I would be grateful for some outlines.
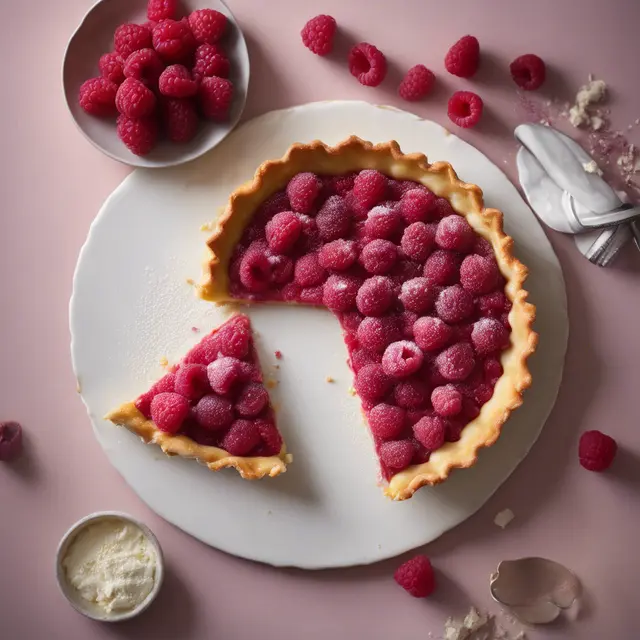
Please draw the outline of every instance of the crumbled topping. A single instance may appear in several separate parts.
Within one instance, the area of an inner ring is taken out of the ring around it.
[[[355,391],[354,387],[349,387],[348,391],[349,395],[354,396],[356,396],[356,389]]]
[[[606,96],[607,90],[607,84],[602,80],[595,80],[590,77],[589,83],[581,87],[577,94],[575,104],[569,109],[569,120],[574,127],[585,127],[596,131],[602,128],[605,123],[604,119],[598,114],[592,114],[589,110],[594,104],[601,103]]]
[[[191,278],[187,278],[186,281],[186,282],[189,286],[193,286],[195,285],[195,281]]]
[[[588,173],[595,174],[600,176],[604,175],[602,171],[594,160],[590,160],[592,161],[583,164],[584,170]]]
[[[164,356],[162,357],[161,357],[159,362],[162,367],[167,367],[169,363],[168,359]]]
[[[333,377],[329,376],[328,375],[325,379],[327,383],[334,383],[335,381],[335,379]]]
[[[526,640],[525,632],[518,628],[514,629],[508,629],[504,627],[497,621],[496,617],[488,613],[480,612],[477,608],[472,606],[469,611],[463,619],[448,618],[445,623],[443,640]],[[515,632],[519,635],[514,636]]]
[[[200,231],[207,232],[211,232],[213,229],[213,223],[211,222],[207,222],[209,223],[205,223],[200,226]]]
[[[498,526],[503,529],[514,519],[515,515],[510,509],[504,509],[497,514],[494,519],[494,523]]]

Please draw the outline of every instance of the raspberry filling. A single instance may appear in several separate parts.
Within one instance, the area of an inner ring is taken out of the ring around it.
[[[245,456],[274,456],[280,453],[283,441],[275,423],[275,419],[268,392],[264,385],[258,357],[254,347],[251,326],[248,317],[237,314],[207,336],[188,352],[181,362],[135,401],[136,408],[160,430],[170,434],[186,436],[202,445],[222,448],[232,455]]]
[[[417,182],[392,179],[377,171],[368,169],[342,176],[326,176],[305,172],[293,177],[286,187],[259,206],[236,247],[229,265],[230,295],[236,299],[256,301],[282,301],[324,306],[333,312],[341,323],[358,394],[372,434],[385,480],[412,465],[427,462],[432,452],[463,437],[464,426],[477,417],[503,373],[499,355],[510,346],[509,301],[492,246],[448,202]],[[208,378],[214,394],[233,386],[231,401],[235,418],[231,423],[226,405],[205,400],[206,423],[224,423],[222,433],[233,448],[237,438],[252,443],[260,432],[245,425],[269,412],[267,395],[255,390],[250,371],[241,371],[244,355],[238,340],[238,348],[212,363],[190,360],[208,366]],[[200,387],[201,369],[183,373],[180,382],[191,395]]]

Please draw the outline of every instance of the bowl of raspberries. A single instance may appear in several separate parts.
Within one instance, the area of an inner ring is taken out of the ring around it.
[[[221,142],[239,121],[244,107],[249,79],[249,59],[245,40],[230,11],[221,0],[100,0],[87,14],[69,42],[63,64],[63,86],[68,107],[76,123],[86,138],[107,155],[126,164],[143,167],[163,167],[176,165],[195,159]]]

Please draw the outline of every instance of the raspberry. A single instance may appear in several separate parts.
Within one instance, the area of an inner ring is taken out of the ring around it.
[[[502,376],[503,372],[503,368],[500,362],[497,358],[488,358],[484,361],[483,368],[485,377],[492,386],[496,386],[495,385],[498,379]]]
[[[367,237],[373,239],[387,239],[393,236],[399,229],[402,223],[401,215],[395,209],[380,205],[373,208],[369,211],[364,226],[364,230]]]
[[[376,363],[372,363],[362,366],[357,372],[355,378],[354,387],[359,396],[364,400],[373,401],[379,400],[385,396],[391,387],[391,381],[382,369],[381,365]]]
[[[480,355],[485,355],[496,351],[500,351],[508,346],[510,338],[508,330],[504,327],[500,321],[492,318],[482,318],[473,325],[473,329],[471,335],[471,340],[475,350]]]
[[[133,78],[127,78],[119,87],[116,95],[115,102],[117,108],[120,113],[130,118],[141,118],[149,115],[154,111],[156,104],[156,98],[153,92],[149,89],[141,82]]]
[[[197,132],[199,120],[195,106],[192,101],[187,99],[171,98],[162,101],[162,106],[164,122],[168,138],[173,142],[178,143],[185,143],[191,141]]]
[[[221,327],[217,333],[219,346],[220,351],[222,355],[238,359],[243,359],[249,354],[251,343],[251,328],[249,320],[246,316],[236,316]]]
[[[426,224],[422,222],[415,222],[406,227],[401,240],[401,246],[405,254],[409,257],[422,263],[426,260],[431,253],[434,247],[437,227],[435,224]]]
[[[371,351],[382,353],[393,342],[399,341],[402,337],[397,318],[390,316],[384,317],[367,317],[362,320],[357,330],[357,337],[361,346]]]
[[[117,113],[115,102],[118,86],[114,83],[101,77],[90,79],[84,82],[80,87],[78,100],[81,107],[89,114],[100,117],[110,117]]]
[[[128,23],[119,26],[115,31],[114,38],[114,47],[116,52],[125,60],[135,51],[146,48],[152,47],[152,35],[150,29],[144,26]]]
[[[249,372],[250,366],[235,358],[231,357],[221,357],[207,365],[207,373],[210,385],[214,392],[224,395],[230,392],[234,384],[237,382],[247,381],[250,376]]]
[[[152,150],[156,143],[158,134],[158,125],[155,117],[134,119],[121,114],[117,119],[117,132],[118,136],[132,153],[142,156],[147,154]]]
[[[5,422],[0,422],[0,461],[9,461],[18,457],[22,450],[23,438],[21,425],[13,421],[7,421]]]
[[[255,417],[268,405],[269,399],[268,393],[265,387],[261,383],[250,382],[243,387],[236,400],[235,408],[238,414],[244,417]]]
[[[364,349],[356,349],[350,353],[349,363],[353,371],[357,373],[364,367],[370,364],[381,364],[382,353],[374,353],[363,348]]]
[[[390,376],[396,378],[402,378],[407,377],[419,370],[422,365],[424,356],[419,347],[413,342],[406,340],[391,343],[386,349],[383,355],[382,362],[382,366],[385,373]]]
[[[444,285],[451,284],[458,280],[460,260],[456,254],[449,251],[437,250],[427,258],[424,266],[423,275],[434,285]]]
[[[429,280],[423,277],[418,277],[405,281],[402,285],[399,299],[402,303],[405,309],[417,313],[425,313],[432,307],[436,293]]]
[[[446,381],[461,381],[468,377],[475,365],[475,360],[472,347],[467,343],[457,343],[441,352],[436,358],[435,363],[438,371]]]
[[[275,215],[267,224],[265,229],[267,241],[270,249],[277,253],[284,254],[289,253],[300,236],[303,226],[301,221],[297,215],[290,211],[284,211]]]
[[[349,53],[348,61],[350,72],[362,85],[374,87],[379,85],[385,78],[387,71],[387,66],[386,59],[383,53],[374,46],[364,42],[352,47]]]
[[[188,23],[184,20],[176,21],[169,18],[158,23],[153,30],[153,46],[162,59],[169,63],[186,61],[196,48],[196,41]]]
[[[124,65],[124,62],[122,57],[116,53],[105,53],[100,57],[98,65],[101,76],[107,80],[116,84],[120,84],[124,80],[125,74],[123,69]]]
[[[321,284],[326,277],[326,273],[319,262],[317,253],[310,253],[298,259],[295,264],[294,275],[294,279],[297,284],[303,287],[313,287]]]
[[[578,451],[580,464],[587,470],[600,472],[605,470],[612,464],[617,452],[617,444],[615,440],[609,436],[597,430],[591,430],[583,433],[580,438]]]
[[[412,188],[404,193],[401,198],[399,205],[400,212],[408,225],[417,222],[423,222],[428,220],[435,204],[436,198],[433,193],[421,188]]]
[[[301,31],[301,36],[304,46],[314,53],[320,56],[328,55],[333,50],[333,42],[337,28],[336,22],[334,18],[328,15],[318,15],[307,22]]]
[[[178,0],[148,0],[147,9],[147,16],[151,21],[158,22],[165,19],[175,18],[178,6]]]
[[[510,310],[511,306],[505,295],[502,291],[495,291],[491,293],[483,295],[477,298],[476,302],[479,312],[484,316],[498,317],[506,311]]]
[[[157,87],[158,81],[165,67],[164,63],[155,50],[147,48],[133,52],[126,60],[124,67],[124,75],[128,78],[133,78],[142,82],[147,86],[151,88]]]
[[[205,429],[213,431],[226,429],[234,421],[234,413],[233,404],[227,399],[215,394],[209,394],[202,397],[198,402],[194,408],[194,413],[197,423]]]
[[[414,434],[416,438],[424,447],[430,451],[434,451],[443,446],[445,439],[445,432],[446,426],[444,420],[438,416],[425,416],[415,423],[413,427]]]
[[[188,17],[188,23],[195,39],[199,43],[214,44],[220,40],[224,34],[227,24],[227,17],[220,12],[212,9],[200,9],[192,12]]]
[[[453,250],[463,252],[470,249],[475,239],[475,233],[472,228],[463,216],[453,214],[444,218],[438,223],[435,240],[439,247],[443,249]]]
[[[376,170],[365,169],[358,174],[354,181],[353,194],[357,201],[364,207],[370,208],[379,203],[384,199],[387,188],[387,178],[381,173]]]
[[[276,284],[285,284],[293,280],[294,268],[293,260],[287,256],[274,254],[270,251],[266,254],[271,267],[271,281]]]
[[[451,327],[453,330],[453,342],[470,342],[473,328],[473,323],[469,322],[456,324]]]
[[[471,253],[480,255],[483,257],[491,258],[495,258],[495,254],[491,243],[481,236],[477,236],[474,243]]]
[[[224,52],[219,46],[210,44],[202,44],[195,50],[194,63],[192,71],[194,79],[200,80],[204,77],[219,76],[217,77],[228,78],[230,70],[230,63]]]
[[[233,423],[221,442],[221,447],[230,454],[236,456],[244,456],[248,454],[262,442],[259,428],[255,421],[243,419],[238,419]]]
[[[356,304],[356,296],[362,281],[358,278],[342,275],[331,275],[326,281],[323,288],[322,303],[328,308],[335,312],[345,312],[354,308]]]
[[[178,98],[183,98],[190,97],[196,94],[198,90],[198,83],[191,78],[191,74],[187,68],[179,64],[169,65],[161,74],[158,83],[160,93],[166,96]]]
[[[475,126],[481,118],[483,111],[483,102],[479,95],[472,92],[464,91],[457,91],[451,97],[448,102],[448,115],[451,121],[462,128],[469,128]]]
[[[480,406],[484,405],[485,403],[489,401],[493,394],[493,387],[487,384],[481,383],[472,389],[472,396],[476,403]]]
[[[474,305],[471,294],[458,285],[453,285],[442,290],[436,299],[435,306],[439,317],[447,323],[451,323],[460,322],[472,314]]]
[[[384,403],[380,403],[373,407],[370,412],[368,418],[370,429],[373,435],[384,440],[390,440],[398,437],[404,429],[406,414],[402,408]]]
[[[300,302],[305,303],[311,305],[315,305],[319,306],[323,304],[324,286],[314,286],[312,287],[307,287],[302,289],[299,296]]]
[[[343,198],[336,195],[328,198],[318,213],[315,219],[320,238],[324,241],[328,242],[343,238],[348,235],[351,228],[351,215],[346,206]]]
[[[394,397],[397,404],[401,407],[407,409],[416,409],[422,407],[426,404],[428,397],[428,390],[426,384],[420,380],[413,378],[397,384],[394,390]]]
[[[356,299],[356,304],[358,309],[363,315],[370,316],[380,316],[384,314],[391,305],[393,301],[393,287],[392,282],[388,277],[380,276],[374,276],[364,281],[358,292]]]
[[[418,319],[414,325],[413,330],[416,343],[425,351],[430,351],[439,349],[445,346],[451,339],[453,335],[453,329],[439,318],[429,317],[424,317]]]
[[[360,261],[367,272],[371,274],[382,275],[388,273],[397,261],[398,254],[396,245],[387,240],[379,239],[375,239],[365,245],[360,256]]]
[[[457,419],[451,419],[446,421],[445,442],[456,442],[460,440],[462,431],[466,425],[465,423]],[[468,401],[476,407],[477,411],[476,418],[479,413],[479,410],[475,404],[471,401]],[[463,400],[463,405],[465,400],[467,400],[465,397]]]
[[[210,388],[207,375],[207,369],[205,365],[201,364],[183,364],[176,374],[174,390],[181,395],[190,400],[197,400],[206,394]]]
[[[229,80],[213,76],[203,78],[200,84],[199,93],[200,106],[203,114],[206,118],[217,121],[223,121],[227,119],[233,98],[233,85]]]
[[[435,412],[442,417],[449,417],[458,415],[462,410],[462,394],[453,385],[449,384],[444,386],[436,387],[431,394],[431,402]]]
[[[510,65],[510,72],[513,79],[518,86],[525,90],[536,90],[544,83],[546,74],[546,69],[544,61],[535,54],[525,54],[515,59]]]
[[[478,41],[474,36],[467,35],[458,40],[449,50],[445,58],[445,67],[448,72],[459,77],[467,78],[472,76],[478,71],[480,50]]]
[[[270,284],[272,273],[272,268],[268,258],[264,250],[250,248],[244,255],[241,260],[239,274],[242,285],[251,292],[258,293],[266,290]]]
[[[400,313],[400,323],[403,337],[408,338],[414,338],[414,332],[413,328],[415,323],[418,319],[418,314],[406,310]]]
[[[480,409],[476,403],[471,399],[463,396],[462,403],[462,414],[467,421],[471,421],[475,419],[480,414]],[[449,439],[450,435],[448,433],[446,436],[447,441],[456,441]],[[456,440],[459,439],[459,432],[458,432]],[[449,431],[449,424],[448,429]]]
[[[135,404],[136,408],[148,419],[151,417],[150,410],[150,405],[153,398],[156,395],[163,392],[173,392],[175,387],[175,373],[168,373],[151,387],[148,392],[144,393],[136,399]]]
[[[420,555],[409,560],[400,566],[396,571],[394,575],[394,581],[414,597],[419,598],[423,598],[428,596],[435,590],[435,578],[433,569],[429,560],[426,556]]]
[[[345,197],[353,188],[356,175],[356,172],[346,174],[333,176],[325,176],[325,187],[330,194],[336,194]]]
[[[258,450],[257,454],[263,456],[271,456],[278,455],[281,451],[283,442],[282,437],[277,428],[272,422],[265,420],[259,419],[254,421],[258,429],[262,443]]]
[[[397,289],[400,289],[403,283],[408,280],[421,276],[423,268],[419,263],[411,260],[399,260],[390,273],[390,275]]]
[[[351,240],[338,239],[323,245],[320,250],[318,255],[319,263],[323,268],[338,271],[343,271],[351,267],[357,260],[358,254],[355,242]]]
[[[499,271],[495,260],[489,259],[475,254],[466,256],[461,265],[460,270],[460,280],[463,288],[474,294],[486,294],[497,286],[499,277]]]
[[[299,213],[308,214],[312,211],[315,201],[319,194],[322,188],[322,183],[318,177],[312,173],[307,172],[298,174],[291,179],[286,188],[286,192],[291,204],[292,208]]]
[[[435,77],[433,73],[421,63],[411,68],[406,74],[400,84],[398,90],[399,96],[405,100],[410,101],[415,101],[419,100],[428,94],[431,90],[435,81]]]
[[[151,417],[157,428],[162,431],[170,433],[176,433],[181,427],[189,412],[189,403],[187,399],[177,393],[169,392],[164,392],[156,395],[151,402],[150,409]]]
[[[411,464],[414,452],[414,448],[412,442],[408,440],[385,441],[380,447],[379,454],[382,463],[391,469],[398,471],[403,470]]]
[[[509,319],[509,313],[505,313],[500,316],[500,320],[505,328],[509,331],[511,330],[511,327]]]
[[[260,218],[262,220],[268,220],[276,214],[283,211],[288,210],[291,208],[288,198],[285,192],[277,192],[262,203],[255,216]]]

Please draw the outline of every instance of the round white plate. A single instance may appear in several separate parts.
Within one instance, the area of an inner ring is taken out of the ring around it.
[[[558,261],[540,226],[511,183],[483,154],[437,125],[407,113],[358,102],[322,102],[266,114],[242,126],[212,152],[188,166],[158,171],[136,170],[112,193],[94,222],[78,262],[71,305],[72,354],[75,371],[98,438],[110,460],[148,505],[169,521],[208,544],[235,555],[275,565],[320,568],[356,565],[385,559],[428,542],[472,515],[513,471],[535,441],[555,401],[561,378],[568,331],[564,282]],[[280,157],[292,143],[319,139],[334,144],[351,134],[373,141],[397,140],[405,152],[424,151],[432,161],[450,160],[463,180],[483,186],[487,205],[504,210],[507,231],[515,238],[519,256],[532,270],[527,286],[538,309],[537,329],[541,335],[540,347],[531,362],[534,381],[522,408],[513,414],[496,445],[482,452],[474,468],[456,472],[439,487],[421,489],[412,499],[398,504],[385,497],[376,483],[378,470],[368,433],[360,415],[358,401],[347,393],[352,381],[338,323],[328,311],[277,306],[250,307],[263,366],[280,380],[272,395],[278,410],[280,427],[295,458],[286,475],[254,482],[244,481],[232,470],[214,474],[192,461],[165,457],[157,447],[143,445],[134,435],[101,419],[109,409],[140,394],[162,374],[161,357],[174,361],[203,336],[191,327],[208,331],[224,320],[226,311],[197,299],[187,279],[199,280],[206,232],[199,230],[223,207],[230,191],[249,178],[263,160]],[[278,370],[274,369],[276,349],[284,353]]]

